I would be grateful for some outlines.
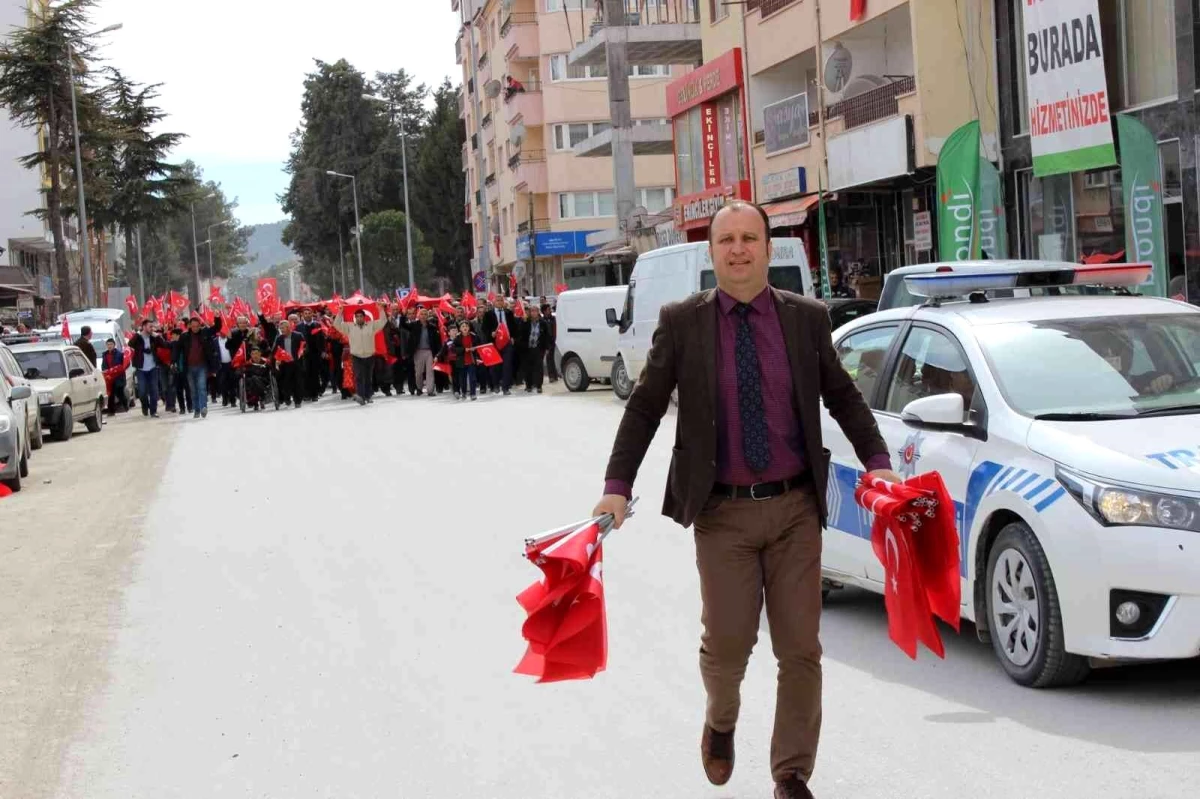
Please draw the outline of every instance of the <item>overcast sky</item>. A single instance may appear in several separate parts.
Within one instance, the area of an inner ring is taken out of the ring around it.
[[[282,168],[290,149],[290,135],[299,124],[304,75],[314,69],[313,59],[333,62],[343,57],[367,75],[404,68],[420,82],[435,86],[448,76],[457,85],[461,73],[453,52],[460,19],[448,0],[101,0],[93,18],[97,28],[123,22],[123,29],[106,35],[102,57],[140,83],[162,83],[160,105],[171,115],[164,128],[188,134],[177,150],[176,159],[195,159],[207,178],[219,182],[227,196],[239,200],[237,214],[242,224],[268,223],[284,218],[276,198],[286,189],[287,177]]]

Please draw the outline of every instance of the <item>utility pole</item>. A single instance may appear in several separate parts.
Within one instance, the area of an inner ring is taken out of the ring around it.
[[[627,54],[627,28],[625,24],[626,0],[604,0],[604,8],[607,43],[606,52],[612,137],[612,149],[615,204],[619,230],[626,232],[635,206],[636,189],[632,140],[632,125],[629,82],[629,66]]]
[[[342,291],[348,295],[345,266],[344,251],[344,247],[342,233],[339,220],[337,227],[339,240],[339,253],[340,267]]]
[[[137,249],[137,261],[139,288],[140,295],[144,304],[146,298],[142,258],[142,251],[140,231],[140,223],[135,230]]]
[[[472,114],[475,126],[476,171],[480,211],[479,216],[479,223],[481,238],[481,246],[479,251],[478,268],[489,276],[489,283],[491,282],[490,231],[486,193],[483,183],[485,175],[482,148],[481,118],[479,97],[482,87],[478,83],[477,60],[474,36],[471,24],[467,16],[467,4],[474,6],[483,0],[460,0],[460,11],[463,22],[463,32],[468,41],[469,47],[468,53],[471,78],[470,82],[474,87],[474,91],[469,91],[472,101]]]

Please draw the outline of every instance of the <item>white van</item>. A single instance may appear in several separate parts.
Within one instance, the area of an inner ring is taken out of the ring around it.
[[[615,314],[625,303],[626,285],[569,290],[558,295],[555,314],[556,326],[556,344],[555,359],[566,386],[572,392],[585,391],[592,381],[608,382],[617,356],[619,334],[617,328],[608,325],[607,321],[609,309]]]
[[[643,367],[662,306],[683,299],[697,292],[715,288],[716,281],[708,242],[692,242],[653,250],[639,255],[632,272],[622,313],[610,315],[609,323],[619,329],[618,354],[611,371],[613,390],[620,399],[627,399]],[[798,238],[772,238],[773,258],[769,265],[768,281],[777,288],[810,297],[814,296],[811,274],[803,241]]]

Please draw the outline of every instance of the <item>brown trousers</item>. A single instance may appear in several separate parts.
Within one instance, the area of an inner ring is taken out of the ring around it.
[[[765,501],[712,498],[693,523],[703,605],[700,668],[707,694],[706,722],[718,732],[734,730],[740,709],[740,690],[749,657],[757,641],[760,616],[765,601],[773,651],[778,663],[777,699],[771,750],[771,771],[777,782],[795,774],[807,781],[814,769],[822,716],[822,680],[819,623],[821,608],[821,535],[817,503],[811,488],[799,488]]]

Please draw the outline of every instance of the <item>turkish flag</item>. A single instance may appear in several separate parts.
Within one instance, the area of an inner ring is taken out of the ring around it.
[[[256,296],[260,310],[265,310],[264,306],[273,299],[277,299],[277,280],[274,278],[261,278],[257,281],[256,292]]]
[[[501,324],[494,333],[494,343],[497,349],[504,349],[511,341],[511,336],[506,324]]]
[[[64,340],[69,342],[71,339],[69,324],[67,317],[64,316],[61,329],[61,335]]]
[[[135,296],[131,294],[125,298],[126,307],[132,319],[136,320],[139,312],[139,305]]]
[[[373,320],[378,319],[381,312],[378,304],[375,300],[365,297],[360,293],[356,292],[353,296],[345,300],[342,308],[342,312],[344,321],[353,322],[355,312],[362,309],[369,320]]]
[[[490,344],[481,346],[476,349],[476,354],[480,359],[485,367],[490,367],[503,364],[503,360],[495,345]]]
[[[243,342],[234,355],[231,361],[231,367],[234,369],[238,369],[242,367],[246,364],[248,358],[246,342]]]
[[[885,568],[885,603],[888,614],[889,638],[914,660],[919,641],[939,657],[945,658],[944,647],[933,618],[940,618],[957,632],[960,628],[960,610],[961,592],[959,538],[954,519],[954,505],[939,474],[932,472],[912,478],[900,485],[864,475],[855,493],[856,502],[876,516],[871,533],[873,550]]]
[[[851,0],[850,9],[850,21],[861,21],[866,12],[866,0]]]
[[[169,293],[169,306],[178,313],[184,311],[188,308],[189,302],[187,297],[172,290]]]
[[[280,364],[292,363],[294,359],[286,351],[282,345],[277,345],[273,354],[273,357],[276,362]]]
[[[569,285],[565,283],[555,284],[555,290],[556,294],[560,294],[568,290],[569,290]]]
[[[464,292],[461,299],[461,304],[467,312],[474,311],[477,307],[477,300],[473,293],[469,292]]]
[[[595,522],[589,522],[563,535],[526,548],[526,557],[543,571],[543,578],[520,593],[516,598],[528,615],[522,629],[522,635],[528,643],[527,651],[513,672],[538,677],[539,683],[588,678],[605,669],[607,660],[607,633],[603,583],[603,554],[600,525]]]
[[[524,303],[519,301],[515,303],[513,311],[514,316],[520,319],[524,319],[526,316]]]
[[[223,304],[224,300],[219,286],[213,285],[210,289],[209,303],[214,304]]]

